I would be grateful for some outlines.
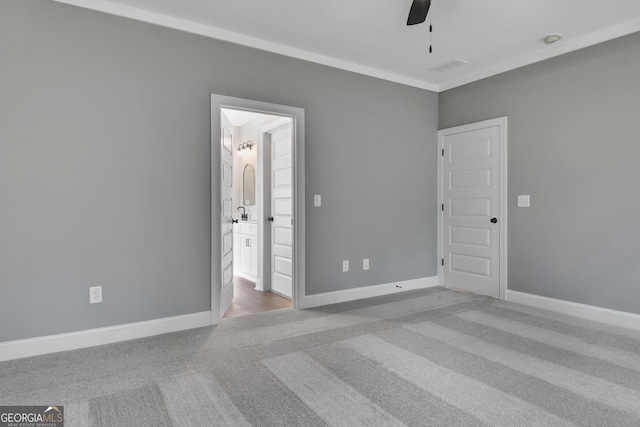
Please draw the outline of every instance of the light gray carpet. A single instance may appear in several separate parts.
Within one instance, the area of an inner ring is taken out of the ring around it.
[[[66,426],[496,426],[640,426],[640,333],[441,288],[434,288],[301,311],[285,310],[225,320],[217,326],[98,347],[0,363],[0,405],[65,405]]]

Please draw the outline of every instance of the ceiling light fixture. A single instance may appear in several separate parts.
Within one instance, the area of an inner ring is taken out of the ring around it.
[[[545,44],[549,45],[550,44],[556,43],[557,41],[561,40],[562,36],[563,35],[556,33],[552,33],[554,34],[549,34],[546,36],[545,36],[543,40]]]

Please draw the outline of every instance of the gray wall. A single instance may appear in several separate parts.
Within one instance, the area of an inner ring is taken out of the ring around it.
[[[443,128],[508,115],[509,244],[509,289],[640,314],[640,189],[640,140],[638,129],[640,106],[640,33],[628,36],[441,93],[439,99],[439,127]],[[532,208],[516,208],[517,194],[530,194]]]
[[[0,342],[209,310],[210,290],[210,92],[306,108],[307,288],[310,294],[436,275],[435,258],[435,132],[437,128],[437,97],[434,93],[151,25],[47,1],[3,0],[0,4],[0,270]],[[88,305],[88,286],[103,285],[104,304]],[[341,274],[341,259],[351,259],[353,272]],[[323,194],[323,208],[312,208],[312,194]],[[371,271],[360,272],[363,257],[371,258]]]

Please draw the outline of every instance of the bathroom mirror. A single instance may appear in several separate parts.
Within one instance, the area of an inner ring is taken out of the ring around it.
[[[254,168],[252,164],[248,164],[244,166],[243,177],[243,195],[242,200],[244,205],[255,205],[255,172]]]

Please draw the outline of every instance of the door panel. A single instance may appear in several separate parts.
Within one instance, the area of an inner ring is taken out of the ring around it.
[[[485,228],[464,227],[458,226],[449,226],[450,233],[450,237],[449,237],[451,244],[464,245],[471,245],[487,247],[491,247],[491,231]]]
[[[290,227],[275,227],[274,234],[274,241],[277,245],[284,246],[292,246],[292,231]]]
[[[233,248],[233,233],[230,231],[225,233],[223,237],[222,250],[223,256],[225,256],[229,254],[229,252],[232,252]]]
[[[233,154],[232,127],[221,111],[221,136],[220,140],[221,166],[220,186],[221,194],[221,219],[220,223],[221,235],[221,284],[220,312],[223,316],[231,304],[233,297],[233,246],[232,199],[233,191],[232,187],[233,173]]]
[[[292,192],[293,173],[292,164],[292,126],[288,125],[271,133],[271,210],[273,218],[271,229],[272,242],[271,249],[271,290],[290,298],[292,297],[293,273],[292,268],[293,246],[292,221],[293,217]]]
[[[276,188],[291,185],[291,180],[292,178],[289,172],[285,169],[278,169],[274,174],[274,181]]]
[[[492,150],[492,142],[491,138],[487,139],[488,136],[484,130],[465,132],[451,137],[456,140],[455,147],[450,144],[449,158],[450,162],[460,163],[461,162],[470,161],[474,162],[480,160],[487,160],[492,158],[492,153],[496,150]]]
[[[292,276],[292,263],[290,258],[278,256],[274,257],[275,261],[275,272],[288,276]]]
[[[453,218],[463,219],[466,217],[483,217],[487,218],[491,215],[492,200],[488,198],[483,199],[479,198],[478,199],[466,198],[458,198],[456,199],[449,197],[450,217]]]
[[[464,171],[452,171],[450,175],[450,188],[454,188],[458,189],[464,187],[476,187],[480,186],[489,187],[491,186],[491,169],[485,168],[481,169]]]
[[[500,297],[500,225],[492,222],[492,218],[499,220],[501,210],[500,203],[500,129],[499,125],[483,126],[479,124],[473,129],[463,125],[458,132],[455,128],[440,132],[444,156],[442,164],[442,175],[444,179],[442,189],[444,209],[443,215],[442,244],[444,262],[442,271],[443,285],[496,297]]]
[[[453,272],[462,273],[479,276],[487,277],[491,277],[491,260],[490,258],[475,256],[469,256],[452,253],[450,256],[450,270]]]
[[[284,215],[288,216],[292,214],[291,198],[287,196],[277,196],[274,200],[274,211],[273,211],[275,215]]]

